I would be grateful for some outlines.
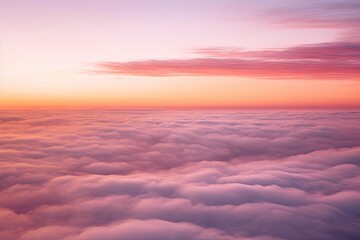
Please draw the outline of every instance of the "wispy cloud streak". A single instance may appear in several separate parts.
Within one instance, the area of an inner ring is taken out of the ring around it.
[[[328,61],[332,61],[339,60],[343,61],[360,62],[360,44],[355,42],[331,42],[333,43],[310,44],[298,46],[282,49],[277,49],[261,51],[247,51],[235,48],[210,48],[194,49],[193,52],[199,54],[210,57],[225,58],[251,58],[273,60],[305,60]]]
[[[260,51],[244,51],[234,48],[209,48],[195,49],[194,52],[205,57],[200,58],[160,60],[148,60],[124,62],[102,62],[95,65],[98,67],[99,72],[115,74],[146,76],[175,76],[184,75],[207,76],[227,76],[246,77],[290,79],[293,78],[298,79],[329,80],[333,79],[340,80],[360,80],[360,44],[356,43],[342,42],[336,43],[327,43],[298,46],[290,48]]]
[[[360,21],[359,12],[360,14],[360,5],[358,1],[350,0],[323,1],[318,1],[300,2],[284,4],[283,7],[265,11],[265,16],[276,20],[274,22],[285,26],[294,27],[321,28],[339,28],[347,30],[356,29],[359,27]]]
[[[265,18],[271,23],[290,28],[308,28],[329,29],[333,29],[339,31],[341,36],[340,38],[349,41],[360,42],[360,5],[358,1],[354,0],[315,0],[317,1],[297,2],[289,2],[280,7],[264,11],[260,18]]]

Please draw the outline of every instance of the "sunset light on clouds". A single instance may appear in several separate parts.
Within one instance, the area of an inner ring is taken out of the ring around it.
[[[360,2],[354,0],[84,0],[0,0],[0,240],[356,240],[360,238]]]

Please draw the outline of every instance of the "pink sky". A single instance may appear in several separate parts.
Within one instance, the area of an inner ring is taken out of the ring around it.
[[[250,1],[219,0],[215,1],[164,1],[126,0],[120,1],[71,0],[57,1],[33,0],[1,0],[0,5],[1,57],[0,68],[0,107],[79,107],[214,107],[360,107],[360,76],[359,5],[356,1],[334,0],[300,1],[260,0]]]

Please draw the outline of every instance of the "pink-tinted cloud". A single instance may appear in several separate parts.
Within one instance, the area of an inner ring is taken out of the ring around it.
[[[211,48],[195,49],[194,52],[198,54],[204,55],[209,57],[226,58],[251,58],[271,60],[305,60],[328,61],[360,61],[360,43],[354,42],[331,42],[333,43],[310,44],[282,49],[269,50],[263,51],[246,51],[234,48]]]
[[[360,44],[347,42],[337,42],[333,43],[313,44],[275,50],[253,51],[244,51],[234,48],[206,48],[193,50],[194,52],[205,57],[199,58],[164,60],[150,60],[123,62],[102,62],[97,64],[99,72],[105,73],[130,75],[151,76],[176,76],[183,75],[206,76],[230,76],[243,77],[300,79],[310,79],[321,80],[325,79],[352,80],[359,80],[360,72]]]
[[[201,240],[214,239],[219,239],[230,240],[235,238],[223,235],[217,231],[208,229],[203,229],[199,226],[184,222],[170,222],[161,220],[151,219],[149,220],[133,220],[113,224],[109,226],[104,226],[94,227],[86,230],[74,238],[69,238],[76,240],[90,240],[105,239],[114,240],[119,239],[119,236],[124,239],[140,240],[147,239],[151,240],[166,239],[178,240],[189,239],[197,239]]]
[[[267,11],[266,12],[265,16],[271,19],[274,19],[276,23],[291,27],[323,28],[337,28],[347,30],[354,30],[359,28],[360,19],[359,15],[360,11],[360,5],[358,1],[354,0],[332,0],[328,1],[316,0],[316,1],[296,3],[292,2],[285,4],[281,7]]]
[[[360,64],[356,62],[322,61],[310,61],[306,60],[286,61],[253,60],[235,59],[213,58],[196,58],[194,59],[164,60],[149,60],[125,62],[103,62],[96,64],[100,73],[106,73],[124,75],[147,76],[181,76],[185,75],[198,76],[224,76],[247,77],[278,79],[299,79],[332,80],[359,80],[360,72]]]
[[[76,240],[107,239],[251,239],[255,240],[268,239],[330,239],[357,239],[360,234],[359,182],[360,132],[358,112],[332,112],[270,111],[266,112],[222,111],[178,111],[100,111],[2,111],[0,130],[0,235],[3,240],[54,239]]]
[[[360,5],[358,1],[354,0],[314,0],[316,1],[299,2],[293,1],[274,8],[273,9],[264,11],[260,18],[264,18],[274,24],[291,28],[307,28],[330,29],[336,30],[342,39],[359,42],[360,38]]]

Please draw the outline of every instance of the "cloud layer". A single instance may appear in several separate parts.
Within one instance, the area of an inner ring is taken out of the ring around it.
[[[357,239],[360,235],[360,200],[359,177],[360,139],[359,112],[347,112],[251,111],[247,112],[227,111],[177,111],[57,111],[52,112],[2,111],[0,119],[0,192],[0,239],[38,240],[47,239],[57,240],[140,239],[230,239]]]

